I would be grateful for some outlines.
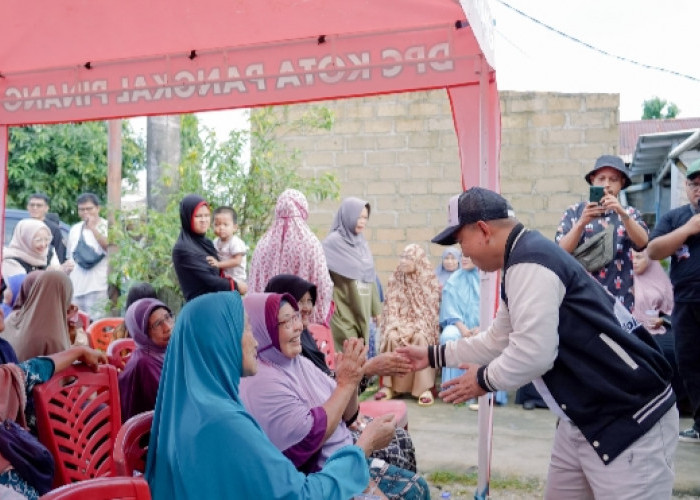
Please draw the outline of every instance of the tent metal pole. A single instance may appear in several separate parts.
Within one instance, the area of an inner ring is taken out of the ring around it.
[[[478,398],[479,411],[478,420],[478,449],[477,464],[478,468],[477,487],[474,498],[480,500],[488,498],[489,492],[493,413],[493,396],[488,393]],[[479,186],[494,190],[496,186],[491,185],[492,178],[489,174],[489,132],[491,110],[489,104],[489,70],[483,54],[480,58],[478,106],[479,132]],[[496,273],[487,273],[480,271],[480,323],[482,330],[492,323],[495,299],[495,286],[494,277]]]
[[[0,203],[0,259],[1,261],[4,246],[5,212],[6,198],[8,183],[8,169],[9,147],[9,126],[0,124],[0,184],[2,188]]]

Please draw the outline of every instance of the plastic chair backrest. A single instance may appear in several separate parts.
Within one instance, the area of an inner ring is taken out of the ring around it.
[[[66,485],[50,491],[40,498],[44,500],[114,500],[118,499],[123,500],[150,500],[151,496],[148,484],[143,477],[100,477]]]
[[[309,324],[308,329],[315,341],[319,350],[325,354],[328,367],[333,371],[335,364],[335,353],[334,340],[330,328],[324,325],[316,324]]]
[[[136,348],[135,341],[131,338],[124,338],[122,339],[117,339],[111,342],[107,348],[107,356],[110,364],[115,367],[118,371],[122,372],[131,355]]]
[[[102,350],[104,353],[113,339],[113,333],[116,327],[124,322],[123,318],[114,317],[97,319],[89,325],[86,331],[91,348]]]
[[[154,410],[152,410],[135,415],[126,421],[122,426],[117,435],[113,454],[113,458],[117,475],[124,476],[132,476],[136,471],[144,474]]]
[[[78,316],[81,322],[81,324],[83,328],[86,332],[88,328],[90,323],[90,319],[88,314],[84,312],[79,310],[78,312]]]
[[[36,386],[33,390],[39,438],[52,454],[55,461],[54,487],[87,479],[115,474],[112,453],[117,434],[121,425],[121,412],[116,369],[110,365],[100,365],[96,373],[84,365],[74,365],[59,373],[43,384]]]

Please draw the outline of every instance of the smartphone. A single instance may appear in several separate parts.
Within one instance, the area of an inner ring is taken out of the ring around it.
[[[589,201],[595,203],[600,203],[600,202],[604,195],[604,187],[600,186],[590,186],[590,188]]]

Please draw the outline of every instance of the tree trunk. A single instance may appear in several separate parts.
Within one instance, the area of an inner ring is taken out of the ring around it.
[[[180,126],[181,119],[179,115],[167,115],[147,117],[147,203],[149,208],[161,211],[166,209],[168,194],[178,191],[179,176],[178,172],[181,156],[181,149]]]

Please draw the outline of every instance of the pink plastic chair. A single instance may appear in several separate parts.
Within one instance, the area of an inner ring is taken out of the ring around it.
[[[84,365],[75,365],[55,375],[45,383],[35,387],[33,393],[40,441],[49,449],[55,460],[54,487],[91,478],[115,475],[112,454],[117,434],[121,425],[121,413],[116,369],[110,365],[101,365],[96,373]]]
[[[326,326],[318,324],[310,324],[307,328],[316,342],[318,348],[326,357],[326,363],[331,370],[333,370],[335,366],[335,355],[334,340],[330,328]]]
[[[117,339],[111,342],[107,348],[107,352],[106,353],[110,364],[116,368],[119,372],[123,371],[130,357],[136,348],[135,341],[131,338],[125,338],[121,339]]]

